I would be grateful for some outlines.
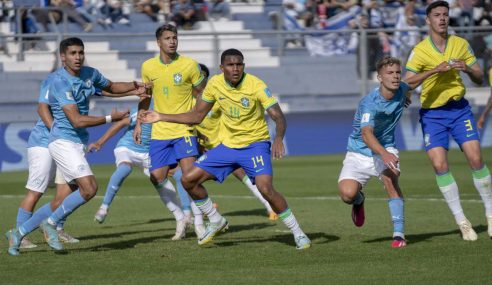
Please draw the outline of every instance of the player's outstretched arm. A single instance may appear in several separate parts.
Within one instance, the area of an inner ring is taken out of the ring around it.
[[[388,168],[392,170],[396,170],[399,159],[393,154],[387,151],[380,143],[374,134],[374,127],[370,125],[361,128],[362,138],[365,144],[375,153],[381,156],[383,161]]]
[[[72,125],[76,128],[83,128],[101,125],[103,124],[121,120],[129,116],[129,110],[119,111],[113,109],[111,114],[106,116],[95,116],[85,115],[81,115],[76,104],[69,104],[64,106],[63,105],[63,110],[66,116]]]
[[[133,96],[133,95],[141,97],[151,97],[146,90],[152,88],[152,82],[146,83],[134,81],[132,82],[112,82],[110,81],[109,85],[102,90],[107,93],[103,93],[104,96],[113,97],[118,97]]]
[[[272,156],[274,159],[278,159],[282,158],[285,154],[285,148],[283,143],[283,139],[285,135],[287,124],[283,113],[278,103],[267,109],[267,113],[276,124],[276,134],[273,142],[272,149]]]
[[[38,103],[38,108],[37,110],[38,114],[45,125],[46,126],[47,126],[50,130],[53,123],[53,117],[50,111],[50,108],[48,104],[44,103]]]
[[[212,108],[214,103],[209,103],[202,100],[200,95],[196,102],[195,108],[190,111],[186,113],[176,114],[165,114],[159,113],[153,110],[145,112],[138,117],[144,123],[154,123],[160,121],[183,124],[191,125],[195,125],[201,123],[205,117]]]
[[[448,71],[452,68],[451,67],[448,63],[449,62],[443,62],[434,68],[434,69],[419,73],[416,73],[409,70],[407,70],[406,74],[405,79],[404,81],[408,84],[411,89],[415,89],[416,88],[426,79],[435,74]]]
[[[483,128],[487,117],[488,117],[489,114],[491,109],[492,109],[492,86],[491,88],[491,93],[488,99],[487,103],[478,120],[477,123],[478,128]]]
[[[99,151],[107,141],[121,130],[121,129],[130,125],[130,119],[131,118],[127,117],[111,125],[111,126],[96,142],[92,143],[88,146],[88,151],[91,152],[95,151]]]

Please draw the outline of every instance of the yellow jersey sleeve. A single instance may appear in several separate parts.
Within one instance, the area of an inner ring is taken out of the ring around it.
[[[259,80],[258,79],[256,90],[256,96],[264,109],[265,110],[278,103],[276,98],[272,96],[271,92],[267,86],[263,81]]]
[[[492,87],[492,68],[490,68],[489,71],[489,86]]]

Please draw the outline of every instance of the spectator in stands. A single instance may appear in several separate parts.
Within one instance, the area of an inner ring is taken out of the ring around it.
[[[196,22],[195,13],[195,9],[194,7],[189,0],[179,0],[177,4],[173,7],[172,12],[173,10],[173,20],[176,24],[177,27],[181,27],[184,29],[192,29],[195,22]]]
[[[143,13],[149,16],[153,22],[159,22],[163,23],[168,21],[171,17],[171,0],[139,0],[135,6],[136,11]]]
[[[229,3],[223,0],[212,0],[212,1],[209,7],[209,16],[214,20],[225,19],[230,20],[231,18],[231,12]]]
[[[477,2],[474,8],[474,15],[475,25],[480,26],[487,26],[492,25],[492,0],[476,0]]]
[[[125,25],[130,25],[129,14],[125,14],[122,1],[118,0],[108,0],[110,1],[105,1],[104,5],[100,9],[101,15],[102,13],[102,18],[98,20],[101,24],[108,25],[112,25],[112,23],[117,23]]]
[[[59,7],[62,11],[64,13],[68,16],[68,19],[73,21],[80,25],[82,29],[86,32],[90,32],[91,31],[93,27],[92,23],[84,18],[77,12],[76,7],[74,0],[51,0],[51,5],[55,7]],[[60,16],[61,18],[61,13]]]

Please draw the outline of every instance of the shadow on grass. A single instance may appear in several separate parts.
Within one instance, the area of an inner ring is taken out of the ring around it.
[[[158,229],[150,230],[138,230],[132,231],[118,232],[103,234],[99,234],[76,237],[81,241],[94,240],[99,239],[116,238],[120,238],[129,235],[135,234],[148,233],[158,232],[169,229],[159,228]],[[168,230],[174,230],[174,228],[170,229]]]
[[[227,217],[228,216],[259,216],[263,217],[267,216],[267,211],[264,209],[255,209],[251,210],[234,211],[230,212],[224,213],[222,214]]]
[[[416,243],[424,241],[426,241],[435,237],[453,235],[460,235],[460,231],[461,230],[457,229],[456,230],[452,230],[443,232],[435,232],[431,233],[415,234],[405,235],[405,237],[409,242],[410,243]],[[392,237],[389,236],[387,237],[378,238],[370,240],[364,241],[362,242],[366,243],[374,243],[391,241]],[[483,225],[478,225],[480,226],[473,227],[477,234],[487,231],[487,227]]]
[[[239,238],[235,238],[234,240],[224,241],[216,241],[212,244],[220,247],[224,247],[235,246],[246,243],[278,242],[291,246],[296,246],[292,234],[288,233],[289,234],[279,234],[271,236],[258,238],[259,237]],[[340,239],[340,237],[334,235],[330,235],[320,232],[315,233],[306,233],[311,240],[314,245],[330,243],[336,241]]]

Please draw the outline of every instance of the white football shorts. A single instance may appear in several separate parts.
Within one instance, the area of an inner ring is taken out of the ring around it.
[[[58,139],[49,144],[48,146],[50,153],[63,177],[65,181],[69,182],[69,183],[78,178],[93,175],[90,167],[85,157],[85,145],[77,143],[68,140]]]
[[[346,179],[356,180],[358,182],[363,186],[368,182],[370,178],[374,176],[379,178],[382,172],[388,168],[384,163],[379,155],[375,155],[374,157],[370,157],[363,155],[359,153],[351,152],[347,152],[346,156],[343,162],[343,167],[340,174],[338,181],[339,182]],[[385,149],[398,157],[399,152],[396,148],[390,147]],[[396,166],[398,172],[400,172],[399,162]]]
[[[115,161],[117,167],[121,162],[126,162],[139,167],[143,169],[144,171],[149,169],[151,165],[150,162],[150,158],[149,153],[146,153],[136,152],[127,148],[127,147],[122,146],[114,149]]]
[[[30,190],[35,192],[44,193],[48,187],[48,186],[52,186],[55,173],[56,166],[47,147],[31,147],[27,149],[28,168],[29,172],[28,179],[26,184],[26,188]]]

